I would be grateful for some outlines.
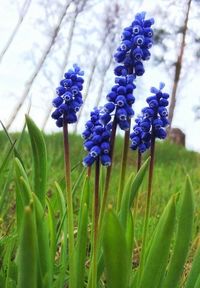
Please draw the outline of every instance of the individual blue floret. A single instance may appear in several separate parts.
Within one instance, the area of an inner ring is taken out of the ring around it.
[[[55,108],[56,108],[54,112],[52,113],[51,117],[56,120],[56,124],[59,128],[63,126],[63,122],[70,124],[70,123],[74,123],[78,120],[77,119],[76,113],[78,112],[80,108],[83,103],[82,97],[82,93],[81,92],[83,88],[84,79],[80,76],[84,76],[84,73],[77,64],[73,64],[73,69],[69,69],[68,72],[66,72],[64,76],[65,78],[60,81],[60,86],[56,89],[57,97],[53,99],[52,103]]]
[[[88,151],[88,155],[83,159],[83,165],[87,167],[91,166],[97,159],[100,159],[102,166],[111,166],[110,147],[110,139],[112,126],[112,122],[109,122],[111,117],[109,113],[113,109],[112,105],[107,105],[107,112],[105,112],[105,107],[99,109],[95,108],[90,115],[90,120],[86,122],[85,126],[85,130],[82,134],[84,141],[84,150]],[[112,104],[111,102],[107,104]]]
[[[165,85],[164,83],[160,83],[159,89],[152,86],[151,91],[154,95],[147,98],[146,101],[148,104],[148,106],[142,109],[142,115],[135,119],[136,124],[133,128],[133,132],[130,135],[131,142],[131,146],[130,146],[133,151],[138,149],[140,153],[143,153],[150,147],[151,143],[152,137],[161,139],[165,139],[167,135],[166,131],[166,127],[167,127],[169,123],[168,118],[168,111],[166,107],[168,106],[169,102],[168,103],[169,94],[161,92]]]

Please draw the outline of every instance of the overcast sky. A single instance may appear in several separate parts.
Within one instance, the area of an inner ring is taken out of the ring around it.
[[[23,24],[18,32],[12,45],[5,55],[0,65],[0,119],[6,124],[18,100],[24,91],[25,84],[34,69],[33,59],[36,63],[41,55],[42,48],[46,45],[48,38],[48,30],[45,36],[44,25],[45,16],[43,7],[39,4],[40,0],[32,0],[30,7]],[[200,151],[200,121],[195,121],[193,106],[200,104],[200,97],[199,80],[200,74],[198,64],[192,53],[193,45],[188,39],[185,54],[185,62],[188,66],[188,73],[182,74],[182,81],[178,91],[179,96],[173,125],[182,129],[187,135],[186,143],[188,148],[193,150]],[[69,65],[80,60],[84,70],[88,72],[91,50],[87,55],[80,45],[81,41],[90,41],[90,46],[92,41],[97,41],[98,37],[98,27],[100,19],[105,7],[106,0],[94,1],[94,6],[80,15],[78,21],[79,25],[87,35],[78,35],[79,31],[76,31],[75,38],[72,51],[71,50]],[[30,114],[40,127],[44,119],[45,112],[54,95],[52,84],[49,83],[41,72],[34,85],[29,96],[29,100],[25,103],[11,128],[11,131],[20,130],[23,125],[24,115],[27,111],[30,99],[32,104]],[[166,91],[170,93],[172,86],[173,70],[167,71],[163,65],[156,66],[151,59],[148,63],[145,63],[146,72],[142,79],[138,79],[138,84],[144,91],[141,95],[137,95],[138,91],[135,92],[139,99],[135,104],[136,115],[145,104],[145,97],[149,96],[148,90],[152,86],[158,85],[160,81],[166,82]],[[1,7],[0,12],[0,33],[1,37],[0,46],[0,53],[18,20],[18,7],[16,3],[22,5],[24,1],[6,0],[0,0]],[[51,71],[51,75],[56,87],[58,84],[59,73],[55,67],[54,57],[61,61],[64,49],[61,44],[59,52],[59,47],[55,47],[52,53],[52,58],[45,63],[45,69]],[[171,0],[164,0],[152,1],[144,0],[139,11],[146,10],[149,17],[153,17],[159,11],[157,10]],[[125,5],[130,4],[134,9],[127,9],[127,17],[123,18],[124,25],[129,25],[140,5],[139,1],[134,0],[130,1],[126,1],[118,0]],[[179,9],[180,1],[177,1],[177,5],[170,8],[169,13],[172,21],[182,21],[182,15]],[[95,88],[98,84],[98,78],[93,86],[87,107],[84,113],[86,118],[95,101]],[[112,84],[113,78],[112,67],[108,74],[106,84],[104,88],[105,96]],[[53,121],[49,120],[45,130],[48,132],[58,131]],[[197,23],[200,28],[200,23],[196,21],[192,16],[188,27],[193,29]],[[171,46],[172,51],[168,51],[169,59],[175,55],[173,49],[174,42]],[[156,19],[156,25],[162,25],[162,19]],[[66,24],[62,33],[68,33],[68,25]],[[79,132],[83,128],[85,117],[79,127]],[[119,30],[119,42],[121,32]],[[89,47],[95,49],[95,45]],[[104,103],[104,98],[100,103]],[[63,4],[65,1],[59,1]],[[154,53],[154,47],[151,52]]]

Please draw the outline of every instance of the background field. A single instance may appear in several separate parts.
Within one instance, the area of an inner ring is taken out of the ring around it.
[[[200,202],[200,171],[199,167],[200,159],[200,154],[189,151],[179,146],[177,146],[166,141],[165,143],[157,142],[156,147],[156,154],[155,169],[153,185],[153,191],[151,216],[152,230],[172,193],[180,193],[184,190],[185,180],[187,172],[190,176],[194,187],[196,208],[194,231],[194,238],[199,230],[199,221],[200,211],[198,205]],[[61,132],[50,135],[45,135],[45,140],[47,145],[48,157],[48,182],[47,193],[53,203],[56,205],[56,191],[54,182],[58,181],[64,189],[64,176],[63,141]],[[3,181],[1,181],[2,188],[6,194],[6,201],[0,204],[3,212],[1,215],[7,219],[6,226],[13,221],[12,216],[14,212],[14,200],[15,190],[13,178],[13,168],[12,170],[13,160],[10,155],[9,165],[4,171]],[[81,174],[86,172],[85,168],[80,164],[85,153],[82,146],[83,141],[80,136],[70,135],[70,141],[72,168],[72,181],[74,184]],[[32,174],[32,163],[31,148],[28,134],[24,134],[22,139],[19,134],[11,134],[13,141],[17,139],[20,141],[19,146],[17,150],[23,162],[30,178]],[[111,182],[110,197],[110,203],[112,203],[112,198],[117,192],[120,169],[120,165],[122,146],[123,142],[121,137],[117,137],[116,142],[113,166],[113,174]],[[140,191],[139,198],[137,222],[137,233],[136,238],[140,239],[141,235],[142,220],[144,216],[147,182],[146,180]],[[127,179],[132,171],[136,171],[137,156],[136,152],[129,151],[127,173]],[[10,144],[6,135],[2,131],[0,134],[0,151],[9,150]],[[78,208],[79,196],[83,184],[81,180],[76,187],[75,192],[75,204]],[[4,153],[0,153],[0,158],[2,164],[2,158]],[[102,175],[105,175],[105,168],[103,168]],[[145,153],[144,158],[148,157]]]

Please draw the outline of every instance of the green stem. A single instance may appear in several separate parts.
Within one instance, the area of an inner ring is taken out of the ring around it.
[[[142,274],[144,266],[146,250],[146,244],[148,228],[149,218],[150,213],[150,209],[152,190],[152,186],[154,167],[155,149],[155,133],[153,129],[151,139],[151,144],[150,157],[151,155],[149,170],[148,185],[147,198],[146,207],[145,218],[143,234],[143,238],[141,255],[140,266],[138,281],[140,281]]]
[[[68,250],[69,256],[69,271],[70,275],[69,282],[69,286],[70,288],[74,288],[74,259],[73,255],[74,247],[74,232],[73,211],[73,204],[71,186],[71,165],[70,161],[69,140],[68,129],[68,125],[64,120],[63,125],[64,150],[65,168],[66,189],[66,197],[67,217],[68,230],[69,238]]]
[[[134,205],[134,211],[133,215],[134,223],[137,215],[138,205],[138,203],[139,193],[137,193]],[[137,164],[137,172],[140,170],[142,162],[142,155],[138,149]]]
[[[123,152],[121,164],[121,168],[120,177],[118,193],[117,204],[117,211],[119,212],[121,206],[121,202],[124,188],[126,172],[127,164],[127,160],[129,147],[129,143],[130,129],[129,130],[125,132],[124,141]]]
[[[92,272],[92,288],[96,288],[97,286],[97,268],[98,244],[98,225],[99,207],[99,182],[100,170],[100,166],[99,157],[96,162],[95,171],[95,178],[94,197],[94,208],[93,206],[94,212],[94,220],[93,228],[94,226],[93,237],[93,259],[92,263],[93,267]]]

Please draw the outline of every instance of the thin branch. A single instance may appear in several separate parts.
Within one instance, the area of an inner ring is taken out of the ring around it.
[[[64,6],[59,18],[57,25],[55,27],[53,32],[52,37],[49,42],[45,49],[43,54],[35,69],[29,79],[26,84],[25,89],[19,101],[14,109],[9,121],[8,122],[6,127],[8,130],[14,121],[19,111],[23,105],[28,95],[35,80],[41,69],[51,50],[56,40],[58,34],[61,28],[61,25],[66,15],[66,13],[71,3],[71,1],[67,2],[66,2],[65,6]]]
[[[189,0],[187,5],[187,9],[185,18],[184,23],[182,35],[182,40],[180,48],[180,51],[178,56],[177,61],[175,64],[175,72],[173,86],[172,93],[169,110],[169,119],[170,125],[169,129],[171,129],[172,122],[174,114],[174,112],[176,104],[176,97],[178,85],[180,78],[182,66],[184,52],[185,46],[185,42],[188,26],[188,22],[190,9],[192,0]]]
[[[31,3],[31,0],[26,0],[20,12],[18,21],[11,34],[1,53],[0,54],[0,64],[2,60],[7,51],[11,45],[21,25],[22,24],[27,13]]]

